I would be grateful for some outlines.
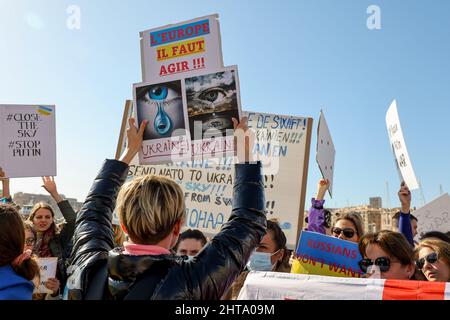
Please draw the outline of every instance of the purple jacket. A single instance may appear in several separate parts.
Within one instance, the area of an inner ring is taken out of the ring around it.
[[[325,219],[323,206],[325,201],[326,200],[317,200],[313,197],[311,201],[312,202],[312,206],[309,211],[308,220],[308,226],[307,231],[317,232],[322,234],[326,234],[326,230],[324,226]]]

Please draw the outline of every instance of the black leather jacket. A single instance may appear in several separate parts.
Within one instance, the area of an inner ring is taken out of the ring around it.
[[[123,299],[131,290],[134,294],[132,299],[178,299],[207,300],[220,299],[236,278],[244,268],[252,252],[257,246],[266,232],[266,224],[264,190],[260,164],[236,164],[235,172],[232,213],[228,221],[216,235],[191,262],[186,262],[174,255],[134,256],[121,254],[121,248],[113,249],[113,234],[111,220],[117,194],[126,177],[128,167],[125,163],[114,160],[106,160],[91,189],[77,217],[74,239],[74,246],[71,257],[71,264],[68,270],[70,276],[67,283],[68,299]],[[149,286],[139,286],[143,278],[156,274],[158,278],[153,289],[145,289]],[[108,279],[107,284],[100,280],[103,276]]]

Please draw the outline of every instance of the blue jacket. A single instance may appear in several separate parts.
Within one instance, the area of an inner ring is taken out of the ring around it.
[[[399,223],[399,231],[405,236],[408,241],[412,246],[413,248],[415,245],[414,240],[411,223],[411,217],[410,213],[406,213],[400,212]]]
[[[0,300],[31,300],[34,287],[32,282],[16,274],[11,265],[0,266]]]

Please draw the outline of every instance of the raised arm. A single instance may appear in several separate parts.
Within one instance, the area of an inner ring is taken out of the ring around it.
[[[10,183],[9,178],[6,178],[6,175],[2,168],[0,166],[0,179],[2,183],[2,195],[0,198],[1,199],[6,199],[3,201],[10,202],[11,202],[10,185]]]
[[[329,180],[321,179],[318,184],[317,192],[316,197],[312,199],[312,205],[309,211],[308,218],[308,226],[307,231],[317,232],[322,234],[326,234],[326,230],[324,225],[325,219],[324,210],[323,206],[325,201],[324,197],[329,187]]]
[[[74,243],[70,260],[70,271],[71,275],[68,282],[68,286],[69,290],[84,290],[88,273],[81,275],[82,269],[107,260],[108,251],[112,249],[114,244],[113,240],[112,215],[115,205],[117,195],[119,190],[126,178],[129,164],[141,147],[143,134],[147,120],[142,123],[139,131],[136,129],[134,119],[129,119],[130,127],[127,132],[128,145],[120,160],[106,160],[99,172],[77,217],[73,239]]]

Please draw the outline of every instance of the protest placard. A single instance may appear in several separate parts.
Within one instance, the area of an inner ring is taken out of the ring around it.
[[[400,177],[402,181],[404,181],[410,190],[418,189],[419,187],[412,165],[406,146],[399,118],[396,101],[395,99],[391,104],[387,112],[386,117],[386,123],[390,142],[391,148],[394,154],[396,161],[397,168]]]
[[[336,153],[332,138],[326,121],[323,113],[321,110],[320,115],[317,134],[316,160],[320,169],[323,179],[329,180],[329,184],[328,191],[331,198],[332,196],[333,181],[334,171],[335,153]]]
[[[223,63],[218,15],[214,14],[175,24],[172,24],[140,32],[141,42],[141,63],[143,79],[144,82],[165,82],[177,79],[181,77],[188,77],[198,73],[200,71],[206,74],[223,67]]]
[[[0,165],[8,178],[46,176],[56,176],[57,171],[56,164],[56,147],[55,124],[55,106],[43,105],[0,105]]]
[[[406,280],[399,280],[345,278],[299,274],[293,274],[273,272],[261,272],[253,271],[249,273],[239,294],[238,300],[450,300],[450,283]]]
[[[237,66],[224,68],[210,74],[197,74],[196,76],[164,83],[155,83],[135,84],[133,90],[136,109],[136,117],[139,124],[144,120],[148,121],[144,134],[144,141],[139,156],[139,164],[156,164],[165,162],[216,157],[224,157],[228,155],[234,155],[233,130],[232,118],[240,118],[241,112],[238,74]]]
[[[412,213],[416,216],[418,220],[417,234],[420,238],[424,233],[431,231],[438,231],[446,233],[446,232],[450,231],[450,197],[448,193],[445,193]]]
[[[52,293],[50,290],[45,287],[45,282],[50,278],[55,278],[56,274],[57,264],[57,257],[49,257],[47,258],[38,258],[38,263],[40,271],[40,284],[38,290],[37,288],[37,293]]]
[[[352,242],[314,232],[302,231],[300,237],[299,243],[296,252],[298,259],[293,261],[291,273],[323,275],[341,277],[353,277],[360,278],[363,274],[358,264],[362,258],[359,252],[357,243]]]
[[[250,112],[243,112],[243,116],[248,116],[248,126],[255,130],[256,141],[253,153],[255,159],[260,159],[263,166],[267,215],[269,219],[273,218],[277,219],[287,238],[287,246],[293,250],[297,244],[299,231],[302,229],[311,136],[312,119],[297,117]],[[210,236],[214,235],[219,232],[222,226],[228,219],[232,209],[232,202],[234,171],[234,157],[229,157],[214,159],[195,160],[172,162],[161,165],[139,165],[138,156],[131,162],[128,175],[134,177],[149,174],[165,176],[174,180],[180,185],[185,193],[186,211],[186,223],[183,229],[190,228],[198,229]],[[125,136],[126,128],[126,121],[122,121],[121,136]],[[122,154],[122,149],[116,153]]]

